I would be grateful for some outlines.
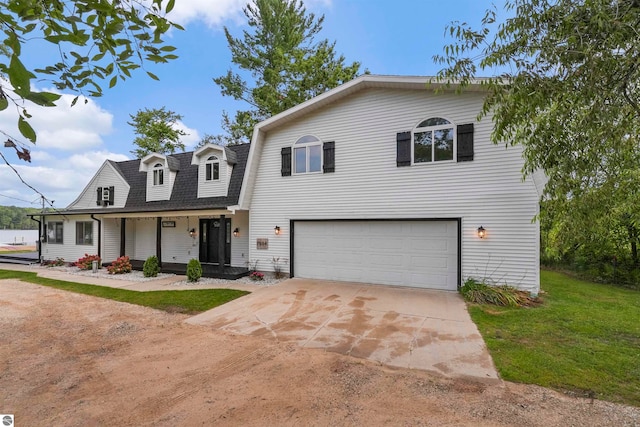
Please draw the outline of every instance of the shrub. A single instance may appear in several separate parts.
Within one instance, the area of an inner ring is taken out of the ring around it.
[[[533,297],[527,292],[519,290],[511,286],[505,285],[496,286],[490,285],[483,281],[479,281],[473,278],[468,278],[465,282],[460,291],[465,300],[480,304],[490,304],[500,306],[508,306],[512,307],[525,306],[531,306],[538,305],[541,301],[537,298]]]
[[[128,256],[122,256],[117,259],[111,263],[111,265],[107,267],[109,274],[123,274],[128,273],[132,271],[132,267]]]
[[[59,257],[54,260],[47,260],[43,261],[43,265],[49,267],[55,267],[64,266],[65,264],[64,258]]]
[[[93,267],[93,261],[98,261],[98,268],[101,268],[101,260],[100,256],[96,255],[90,255],[85,253],[84,257],[79,258],[73,265],[77,267],[82,270],[91,270]]]
[[[197,282],[201,278],[202,274],[202,270],[201,263],[196,259],[191,259],[187,265],[187,278],[189,282]]]
[[[260,272],[254,271],[249,276],[250,279],[254,281],[260,281],[264,280],[264,274]]]
[[[160,269],[158,257],[154,255],[147,258],[143,266],[143,273],[144,277],[156,277],[158,274]]]
[[[282,267],[280,263],[281,262],[286,264],[287,260],[288,259],[283,259],[282,262],[280,258],[272,257],[272,262],[274,270],[274,275],[276,279],[280,279],[284,277],[285,277],[285,275],[282,270]]]

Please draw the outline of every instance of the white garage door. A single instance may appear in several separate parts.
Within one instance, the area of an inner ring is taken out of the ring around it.
[[[298,277],[394,285],[436,289],[456,290],[458,282],[458,226],[456,221],[296,221],[294,225],[294,276]]]

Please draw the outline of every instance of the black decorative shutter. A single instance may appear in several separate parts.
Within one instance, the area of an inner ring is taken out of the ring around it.
[[[44,242],[48,243],[48,231],[47,224],[48,223],[44,222],[44,216],[43,218],[43,231],[42,242]]]
[[[102,187],[98,187],[97,190],[97,205],[102,205]]]
[[[473,161],[474,157],[474,143],[473,139],[474,129],[474,123],[457,126],[457,162],[468,161]]]
[[[109,205],[113,205],[114,203],[114,186],[110,186],[109,189]]]
[[[291,147],[283,147],[281,151],[282,162],[281,171],[282,176],[291,176],[292,153]]]
[[[402,132],[397,134],[397,165],[398,167],[411,165],[411,132]]]
[[[323,173],[331,173],[335,172],[335,142],[332,141],[323,143]]]

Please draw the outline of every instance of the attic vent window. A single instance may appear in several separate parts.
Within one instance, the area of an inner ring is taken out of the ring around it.
[[[154,165],[153,172],[153,185],[155,186],[159,186],[164,184],[164,169],[162,163],[158,163]]]
[[[205,181],[212,181],[219,180],[220,166],[218,157],[214,156],[210,156],[205,163]]]

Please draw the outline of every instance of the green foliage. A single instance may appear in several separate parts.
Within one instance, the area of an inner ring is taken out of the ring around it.
[[[31,230],[38,229],[38,223],[33,220],[26,215],[41,213],[41,210],[36,208],[23,208],[12,206],[0,206],[0,229],[27,230]]]
[[[182,116],[174,112],[161,107],[160,109],[148,109],[140,110],[134,115],[130,115],[132,122],[128,122],[134,129],[137,136],[132,143],[140,147],[130,152],[138,158],[142,158],[151,153],[169,154],[174,153],[176,149],[185,150],[185,145],[180,141],[180,137],[187,135],[183,130],[176,127],[177,122],[182,119]]]
[[[356,62],[346,66],[344,56],[336,57],[335,44],[325,39],[316,43],[315,38],[321,30],[324,16],[317,17],[312,13],[308,14],[300,0],[257,0],[246,6],[243,10],[252,32],[244,31],[242,38],[235,38],[225,26],[225,32],[233,62],[239,69],[254,78],[253,84],[247,81],[237,72],[230,70],[224,75],[213,79],[220,88],[222,94],[247,103],[251,106],[250,110],[238,111],[232,119],[225,111],[222,124],[227,133],[224,137],[230,143],[249,142],[256,123],[292,107],[356,77],[359,73],[360,63]]]
[[[186,271],[187,275],[188,282],[197,282],[201,278],[202,274],[202,270],[201,263],[196,259],[192,259],[188,262]]]
[[[37,135],[27,120],[31,117],[24,107],[24,101],[30,101],[40,106],[53,107],[61,95],[45,91],[33,91],[35,81],[54,86],[58,91],[74,92],[80,95],[99,97],[102,93],[102,80],[109,79],[109,87],[113,87],[117,82],[131,77],[132,71],[143,66],[145,62],[164,63],[178,57],[172,53],[176,48],[165,44],[161,37],[172,28],[182,28],[165,19],[162,13],[168,13],[173,7],[174,1],[167,2],[163,9],[162,0],[154,0],[144,4],[134,0],[124,0],[116,2],[97,0],[48,1],[42,2],[9,0],[0,2],[0,20],[4,37],[0,58],[0,73],[7,78],[10,84],[0,80],[0,110],[6,109],[10,104],[14,104],[19,114],[18,127],[24,137],[35,143]],[[28,46],[32,40],[42,40],[51,44],[51,49],[60,54],[59,61],[36,69],[29,69],[22,61],[23,48]],[[157,79],[153,74],[147,71],[150,77]]]
[[[523,146],[525,162],[524,172],[529,175],[540,169],[548,176],[541,219],[545,235],[543,252],[546,258],[577,263],[580,257],[588,263],[598,263],[615,258],[632,266],[630,273],[640,268],[639,249],[640,241],[640,136],[640,70],[637,59],[640,55],[640,38],[637,31],[640,20],[640,4],[633,0],[610,1],[590,0],[583,1],[509,0],[506,7],[514,16],[497,25],[495,8],[488,10],[478,30],[464,23],[454,23],[447,29],[455,41],[444,48],[444,54],[434,59],[447,67],[438,74],[439,80],[449,82],[460,81],[463,87],[481,72],[506,70],[502,75],[482,81],[488,93],[481,115],[492,117],[495,126],[491,138],[496,143],[519,144]]]
[[[39,277],[35,273],[18,271],[0,270],[0,280],[12,278],[19,279],[23,281],[73,292],[139,305],[172,312],[180,312],[190,314],[196,314],[218,306],[237,298],[248,294],[249,292],[230,289],[207,289],[172,291],[155,291],[141,292],[108,287],[83,284]]]
[[[100,256],[96,255],[90,255],[85,253],[84,257],[79,258],[73,265],[77,267],[82,270],[92,270],[93,266],[93,261],[97,261],[98,268],[101,268],[101,260]]]
[[[143,265],[143,273],[144,277],[157,277],[160,270],[158,257],[154,255],[149,257],[145,261]]]
[[[249,278],[253,281],[263,281],[264,279],[264,275],[262,272],[254,271],[250,273]]]
[[[640,402],[640,352],[640,327],[638,323],[638,308],[640,304],[640,292],[573,279],[557,272],[541,271],[541,281],[545,302],[543,306],[533,309],[504,308],[485,305],[473,305],[468,308],[472,318],[477,325],[490,351],[495,364],[502,378],[508,381],[535,384],[581,395],[639,406]]]
[[[64,266],[67,264],[66,263],[64,259],[65,258],[59,257],[54,260],[44,260],[42,264],[47,267],[59,267]]]
[[[124,274],[132,272],[132,266],[130,260],[128,256],[122,256],[112,262],[107,268],[107,271],[111,274]]]
[[[460,291],[465,300],[479,304],[489,304],[498,306],[519,307],[530,306],[539,304],[539,299],[532,297],[528,293],[507,285],[494,286],[490,285],[483,281],[479,281],[473,278],[468,278],[465,282]]]

